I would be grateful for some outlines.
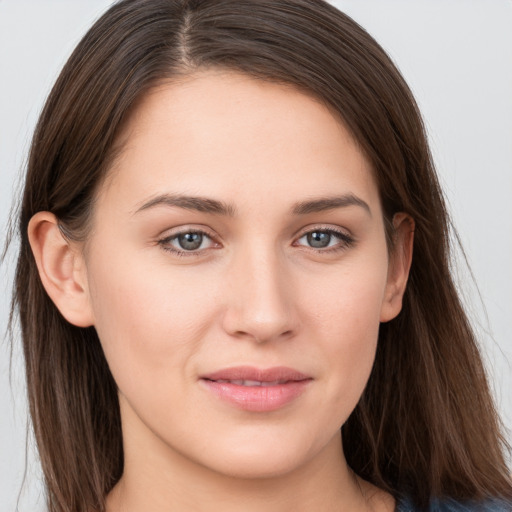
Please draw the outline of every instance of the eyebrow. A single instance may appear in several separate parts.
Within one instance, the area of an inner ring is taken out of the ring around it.
[[[200,212],[232,217],[236,216],[236,206],[211,198],[196,196],[168,194],[163,194],[152,198],[142,204],[135,212],[136,213],[160,206],[176,207]],[[322,197],[303,201],[297,203],[292,207],[291,211],[293,215],[303,215],[352,206],[357,206],[363,208],[371,217],[371,211],[369,206],[365,201],[351,193],[349,193],[339,196]]]
[[[224,202],[205,197],[182,195],[162,194],[150,199],[135,211],[136,213],[158,206],[163,206],[176,207],[201,212],[234,217],[236,212],[235,207]]]
[[[304,201],[295,204],[292,210],[293,214],[298,215],[303,215],[352,206],[357,206],[363,208],[372,217],[371,211],[369,206],[365,201],[351,193],[348,193],[340,196],[326,197]]]

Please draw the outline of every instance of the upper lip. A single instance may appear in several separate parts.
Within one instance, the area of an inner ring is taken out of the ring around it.
[[[238,380],[236,381],[244,380],[266,382],[276,382],[299,381],[311,379],[311,377],[297,370],[283,366],[264,369],[260,369],[248,366],[241,366],[222,369],[209,374],[201,375],[201,379],[216,381],[220,380],[231,381]]]

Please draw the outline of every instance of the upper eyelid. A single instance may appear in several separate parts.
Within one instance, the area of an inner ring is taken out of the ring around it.
[[[189,226],[174,228],[170,228],[163,231],[157,238],[161,240],[171,239],[183,234],[190,233],[200,233],[207,236],[212,239],[220,238],[214,232],[202,226],[200,227],[195,227],[193,225]]]
[[[176,237],[182,234],[191,233],[201,233],[213,239],[221,238],[219,235],[202,226],[198,227],[190,226],[186,226],[182,228],[170,228],[177,230],[169,233],[169,228],[161,233],[165,233],[158,236],[159,239],[167,239]],[[352,238],[353,236],[346,228],[336,227],[319,224],[317,225],[312,225],[301,229],[295,232],[292,236],[294,239],[299,238],[311,232],[320,231],[330,232],[342,235],[345,235]]]
[[[352,234],[348,229],[337,226],[335,227],[331,225],[327,225],[317,224],[319,225],[314,225],[303,228],[299,230],[293,235],[295,239],[300,238],[309,233],[316,231],[329,232],[340,235],[343,235],[347,237],[354,238]]]
[[[303,232],[298,236],[295,238],[299,239],[310,233],[318,232],[322,232],[337,235],[341,237],[344,236],[346,237],[353,238],[350,234],[344,231],[332,228],[312,228],[314,229],[307,230]]]

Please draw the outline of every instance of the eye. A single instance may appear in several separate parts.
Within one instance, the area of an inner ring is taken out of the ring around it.
[[[354,243],[354,239],[346,233],[332,229],[315,229],[303,234],[297,241],[297,245],[304,246],[314,249],[321,249],[334,250],[347,248]]]
[[[199,249],[203,243],[204,239],[204,235],[202,233],[194,232],[189,232],[191,233],[186,233],[178,235],[174,239],[177,243],[182,249],[191,251]]]
[[[209,249],[215,245],[211,237],[203,231],[197,230],[188,230],[173,234],[157,242],[165,250],[180,255],[184,255],[187,253],[197,253],[203,250]]]

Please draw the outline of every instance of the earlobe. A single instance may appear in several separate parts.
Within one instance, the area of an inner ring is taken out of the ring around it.
[[[31,218],[28,227],[28,237],[43,286],[51,299],[64,317],[71,323],[79,327],[87,327],[93,325],[93,316],[89,298],[85,269],[81,252],[64,237],[59,227],[57,218],[51,212],[39,212]]]
[[[401,212],[394,215],[393,220],[394,235],[393,236],[393,246],[391,251],[388,272],[386,289],[381,311],[381,322],[386,322],[391,320],[397,316],[400,312],[402,307],[402,301],[405,291],[412,261],[414,234],[415,223],[411,216]]]

